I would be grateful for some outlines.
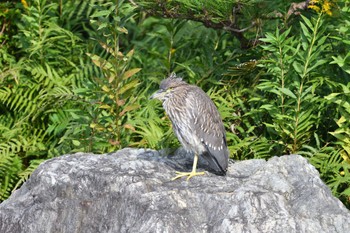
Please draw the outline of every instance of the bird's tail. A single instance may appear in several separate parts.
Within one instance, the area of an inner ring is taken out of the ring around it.
[[[208,151],[206,151],[202,153],[202,155],[209,164],[209,166],[213,171],[216,175],[220,175],[222,176],[226,175],[226,169],[223,168],[218,161],[215,156],[214,156]]]

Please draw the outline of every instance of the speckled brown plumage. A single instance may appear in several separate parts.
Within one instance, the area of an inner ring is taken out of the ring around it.
[[[194,152],[195,155],[203,156],[209,162],[209,166],[218,174],[225,175],[228,164],[228,157],[229,153],[227,148],[225,130],[219,113],[214,103],[204,91],[195,85],[190,85],[174,74],[163,80],[160,85],[160,90],[153,95],[153,98],[157,98],[163,101],[163,106],[172,123],[174,131],[180,142],[186,150]]]

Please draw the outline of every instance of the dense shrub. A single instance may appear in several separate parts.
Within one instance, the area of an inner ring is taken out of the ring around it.
[[[0,168],[0,199],[4,200],[21,184],[42,161],[63,154],[77,151],[103,153],[129,146],[158,149],[177,147],[178,143],[171,130],[170,123],[159,103],[147,100],[160,81],[173,70],[184,77],[188,82],[199,85],[207,92],[218,106],[226,127],[229,147],[232,159],[268,158],[272,156],[295,153],[303,155],[319,170],[322,178],[337,196],[349,207],[350,203],[350,132],[349,128],[350,110],[349,87],[350,75],[350,24],[349,4],[345,1],[315,0],[309,2],[295,3],[291,1],[191,1],[187,0],[167,1],[150,0],[113,2],[100,0],[81,1],[33,0],[15,2],[10,1],[0,4],[0,43]]]

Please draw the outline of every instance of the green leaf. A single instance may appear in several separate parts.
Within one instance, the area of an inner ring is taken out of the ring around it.
[[[341,94],[339,93],[332,93],[328,95],[324,97],[324,98],[328,100],[332,100],[333,99],[339,95]]]
[[[312,31],[314,27],[310,20],[306,17],[302,15],[300,15],[302,18],[305,24],[306,24]]]
[[[105,104],[101,105],[98,107],[101,109],[109,109],[113,108],[109,105]]]
[[[303,35],[307,38],[310,43],[312,36],[304,24],[301,22],[300,25],[303,32]]]
[[[287,30],[280,35],[280,40],[283,41],[287,38],[292,28],[293,27],[289,27]]]
[[[127,91],[133,88],[136,88],[139,83],[139,81],[138,80],[134,80],[124,85],[119,89],[119,93],[122,94],[123,94]]]
[[[134,105],[129,105],[124,108],[122,112],[119,113],[119,116],[123,116],[125,113],[136,109],[140,107],[140,105],[136,104],[132,104]]]
[[[98,30],[100,30],[107,27],[109,24],[105,23],[107,22],[102,22],[97,29]]]
[[[76,146],[80,146],[81,144],[79,140],[72,140],[73,145]]]
[[[304,68],[300,63],[296,61],[296,62],[293,63],[293,67],[296,72],[300,75],[304,74],[303,73],[303,68]]]
[[[98,11],[91,15],[90,17],[92,18],[99,17],[103,17],[107,16],[113,12],[110,10],[100,10],[102,11]]]
[[[342,190],[342,194],[348,196],[349,198],[350,194],[350,187],[348,188],[343,191]]]
[[[320,66],[328,62],[327,60],[322,59],[318,59],[315,64],[311,67],[307,69],[307,73],[311,72],[313,70],[319,66]]]
[[[137,73],[142,69],[140,68],[135,68],[130,70],[129,70],[124,73],[122,77],[122,80],[125,80]]]
[[[117,30],[122,33],[127,34],[128,34],[128,30],[124,27],[117,27]]]
[[[293,92],[286,88],[279,88],[280,91],[284,94],[294,99],[296,99],[297,98]]]
[[[274,108],[275,107],[271,104],[265,104],[261,106],[260,105],[260,109],[270,110]]]
[[[99,56],[94,54],[86,53],[92,60],[95,65],[105,70],[113,70],[113,65],[109,62],[103,58],[102,58]]]
[[[103,85],[101,89],[105,92],[109,93],[111,90],[110,88],[105,85]]]

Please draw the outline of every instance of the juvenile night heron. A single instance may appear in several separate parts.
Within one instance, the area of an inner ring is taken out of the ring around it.
[[[177,176],[173,180],[186,176],[188,181],[192,177],[198,175],[204,175],[204,172],[196,172],[198,156],[203,156],[208,162],[210,168],[214,170],[217,175],[225,175],[228,165],[228,158],[229,152],[227,147],[225,130],[219,113],[215,105],[206,93],[201,89],[194,85],[190,85],[177,76],[173,72],[169,77],[163,80],[160,84],[160,89],[149,98],[154,99],[158,99],[163,102],[163,106],[172,123],[173,129],[179,141],[186,150],[194,153],[193,167],[191,172],[176,172]]]

